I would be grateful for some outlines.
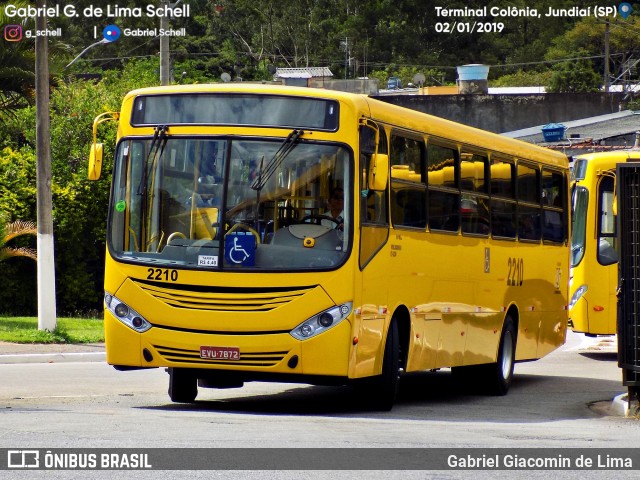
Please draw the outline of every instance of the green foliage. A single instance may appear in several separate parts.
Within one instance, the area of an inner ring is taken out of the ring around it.
[[[635,98],[631,100],[626,104],[626,109],[636,111],[640,110],[640,98]]]
[[[157,59],[130,62],[124,73],[116,71],[108,72],[100,82],[73,81],[57,85],[51,92],[51,154],[53,209],[58,311],[62,313],[99,309],[102,301],[107,209],[110,187],[110,174],[114,152],[116,127],[115,123],[106,123],[100,126],[99,135],[105,146],[103,177],[100,182],[87,181],[87,160],[92,137],[92,123],[95,116],[106,111],[118,111],[124,94],[133,89],[158,83],[155,69]],[[19,111],[6,127],[9,138],[5,141],[11,145],[0,152],[0,211],[11,215],[13,219],[36,220],[35,141],[35,108],[29,106]],[[33,269],[21,263],[21,270],[14,267],[16,261],[0,263],[0,273],[5,279],[4,288],[0,293],[0,309],[15,314],[33,314],[35,310],[35,280],[24,278],[28,274],[33,275]]]
[[[546,91],[550,93],[580,93],[599,92],[602,81],[599,75],[594,71],[590,61],[584,60],[573,61],[564,62],[554,67],[553,72],[546,87]]]
[[[550,70],[540,72],[538,71],[528,71],[518,70],[516,73],[504,75],[500,77],[490,81],[490,87],[522,87],[533,86],[548,85],[553,72]]]
[[[35,56],[33,48],[26,42],[5,42],[0,51],[0,122],[6,122],[12,117],[16,110],[30,103],[34,99],[35,77],[33,67]],[[6,16],[3,8],[0,12],[0,25],[16,24],[15,20]],[[16,6],[21,7],[25,6],[27,2],[17,1]],[[21,24],[26,28],[28,23],[25,19]]]
[[[57,328],[53,332],[38,330],[38,319],[31,317],[0,317],[0,341],[16,343],[95,343],[104,341],[104,330],[102,320],[85,318],[57,318]]]
[[[329,66],[337,78],[363,76],[375,77],[383,87],[390,76],[398,76],[406,86],[417,72],[426,75],[426,86],[455,82],[455,66],[470,63],[492,64],[491,77],[503,72],[497,65],[536,62],[603,54],[604,25],[594,19],[548,18],[542,21],[521,16],[504,19],[505,29],[498,34],[443,34],[435,31],[435,23],[443,20],[435,15],[432,3],[419,0],[377,0],[366,2],[335,0],[190,0],[191,17],[170,19],[171,28],[186,27],[187,37],[170,38],[175,83],[218,82],[222,73],[246,80],[270,80],[269,67]],[[117,111],[126,91],[159,83],[158,40],[123,36],[118,42],[94,47],[64,73],[66,82],[59,78],[51,79],[51,139],[55,248],[58,312],[97,310],[101,305],[106,222],[111,163],[115,146],[116,124],[101,124],[98,134],[105,147],[103,177],[99,182],[86,181],[86,167],[94,116],[107,111]],[[33,41],[5,42],[0,51],[0,212],[9,215],[8,220],[36,220],[35,139],[35,110],[31,104],[34,84]],[[600,84],[601,60],[560,65],[552,72],[521,71],[492,80],[493,86],[527,86],[544,83],[552,91],[594,91]],[[0,292],[0,309],[23,314],[35,313],[35,268],[32,261],[20,258],[0,264],[4,287]],[[92,29],[85,23],[62,17],[49,19],[51,28],[62,27],[68,48],[50,39],[50,63],[53,74],[96,40]],[[611,52],[616,52],[614,70],[640,49],[640,36],[629,34],[627,27],[640,27],[640,17],[632,16],[624,24],[617,19],[611,23]],[[157,18],[118,18],[120,28],[158,28]],[[447,8],[480,8],[487,4],[476,0],[449,0]],[[93,82],[68,80],[79,73],[100,73],[103,79]],[[72,0],[78,12],[96,1],[92,0]],[[570,4],[564,0],[545,0],[543,10],[550,5],[562,7]],[[140,7],[136,0],[119,0],[120,7]],[[514,0],[509,4],[521,8],[529,5],[523,0]],[[215,3],[225,6],[221,12],[215,11]],[[584,6],[597,4],[595,0],[586,0]],[[30,238],[25,246],[33,246]]]
[[[406,87],[410,83],[415,83],[413,79],[415,75],[420,73],[425,76],[425,81],[423,86],[431,86],[442,85],[445,77],[445,73],[439,69],[431,68],[424,68],[403,66],[399,67],[393,64],[388,66],[385,70],[375,70],[369,73],[368,72],[368,77],[377,79],[380,88],[385,88],[389,77],[395,76],[400,78],[402,82],[402,85]]]
[[[27,148],[17,152],[10,147],[5,147],[0,153],[0,214],[8,221],[19,219],[36,220],[36,179],[35,156],[34,152]]]

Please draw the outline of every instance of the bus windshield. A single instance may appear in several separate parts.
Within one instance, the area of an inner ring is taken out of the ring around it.
[[[576,187],[573,193],[572,204],[573,211],[572,222],[573,222],[571,240],[571,267],[578,266],[584,256],[585,250],[586,233],[587,213],[589,194],[588,190],[583,187]]]
[[[301,131],[285,139],[243,139],[222,137],[190,138],[160,135],[155,138],[125,138],[118,144],[112,194],[108,238],[112,254],[125,261],[199,269],[266,270],[312,270],[336,268],[346,259],[350,245],[349,233],[352,226],[353,199],[349,198],[353,155],[343,145],[306,142]],[[341,199],[342,212],[328,207],[332,192]]]

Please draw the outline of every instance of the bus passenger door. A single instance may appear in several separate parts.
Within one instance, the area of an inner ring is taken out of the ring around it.
[[[379,131],[370,124],[361,125],[359,191],[360,197],[359,278],[356,304],[360,314],[356,317],[357,324],[354,332],[358,340],[355,350],[355,358],[350,369],[350,377],[362,377],[380,373],[384,346],[384,335],[387,317],[388,285],[388,271],[389,259],[385,247],[389,234],[389,225],[387,209],[388,201],[387,187],[375,190],[370,187],[372,160],[376,151],[386,154],[388,150],[383,130]]]
[[[360,247],[360,301],[359,305],[361,309],[359,328],[356,333],[358,340],[356,355],[356,376],[366,376],[378,373],[376,365],[380,366],[382,359],[381,349],[384,343],[384,332],[386,327],[388,292],[388,270],[389,260],[384,247],[387,241],[389,231],[388,225],[380,224],[363,224],[361,228]],[[368,202],[382,204],[384,192],[374,192],[381,195],[374,195]]]
[[[594,311],[591,316],[594,320],[595,329],[591,330],[591,321],[589,326],[591,332],[604,334],[616,332],[617,311],[618,261],[618,244],[616,228],[616,218],[614,214],[614,193],[615,183],[613,173],[603,176],[598,186],[598,205],[597,258],[598,264],[604,267],[603,271],[606,278],[600,279],[602,287],[598,292],[599,298],[594,296],[594,301],[591,307]]]

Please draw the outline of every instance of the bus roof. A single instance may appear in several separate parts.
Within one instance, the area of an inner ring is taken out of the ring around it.
[[[602,152],[595,152],[582,154],[573,158],[576,160],[585,159],[591,161],[613,162],[614,163],[626,161],[640,161],[640,148],[628,148],[630,149],[617,150]]]

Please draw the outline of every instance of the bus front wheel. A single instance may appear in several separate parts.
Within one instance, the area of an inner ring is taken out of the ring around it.
[[[377,410],[388,411],[392,409],[394,403],[398,392],[400,369],[400,343],[397,322],[392,318],[387,335],[384,350],[384,356],[382,362],[382,373],[377,376],[364,379],[359,381],[360,394],[369,407]]]
[[[190,403],[194,402],[197,395],[197,377],[190,372],[189,370],[176,368],[168,368],[167,370],[169,374],[169,386],[168,393],[172,402],[181,403]]]

